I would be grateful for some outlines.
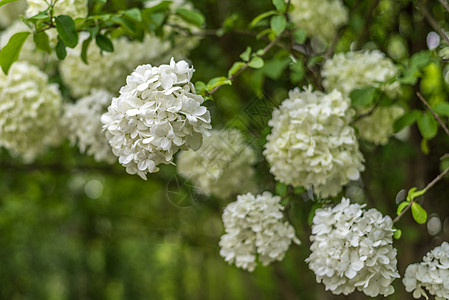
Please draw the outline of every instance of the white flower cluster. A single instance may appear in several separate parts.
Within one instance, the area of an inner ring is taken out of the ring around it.
[[[255,163],[256,155],[253,149],[245,143],[244,138],[239,130],[233,129],[227,130],[212,130],[210,136],[205,138],[201,147],[198,151],[189,150],[179,153],[177,163],[177,169],[180,175],[192,181],[199,189],[201,193],[224,199],[233,195],[254,191],[256,187],[254,180],[254,170],[252,166]]]
[[[202,96],[195,94],[194,87],[190,80],[195,70],[184,61],[175,62],[172,58],[169,65],[162,65],[155,67],[148,65],[140,66],[126,78],[127,84],[120,89],[120,96],[113,99],[108,111],[101,118],[108,139],[114,154],[119,157],[119,162],[126,167],[126,171],[131,174],[137,174],[145,180],[147,172],[158,172],[157,166],[162,163],[167,164],[172,163],[173,155],[180,149],[186,150],[190,148],[196,150],[202,145],[203,135],[209,135],[210,123],[210,114],[206,107],[201,105],[204,101]]]
[[[404,110],[401,106],[395,105],[387,107],[378,107],[374,110],[372,114],[361,119],[357,121],[354,125],[358,130],[359,136],[363,139],[367,141],[371,142],[377,145],[385,145],[393,134],[394,133],[393,126],[396,120],[397,119],[404,114]]]
[[[346,8],[340,0],[292,0],[291,3],[294,7],[293,11],[290,14],[291,19],[298,29],[305,29],[307,36],[315,37],[325,42],[331,42],[340,27],[348,22],[348,13]]]
[[[79,97],[88,95],[93,88],[105,89],[114,94],[124,85],[126,76],[139,65],[150,62],[154,64],[158,64],[169,60],[172,55],[176,58],[183,57],[185,52],[190,50],[182,47],[172,49],[170,43],[154,36],[146,36],[143,42],[133,42],[124,37],[113,40],[114,52],[103,52],[95,45],[91,44],[87,52],[87,57],[88,65],[81,60],[80,56],[82,48],[82,43],[81,41],[75,49],[67,49],[67,56],[60,64],[60,70],[63,81],[70,88],[72,96]],[[87,38],[87,36],[82,36],[81,40]]]
[[[386,296],[395,292],[392,283],[395,278],[400,278],[397,269],[396,249],[392,248],[393,226],[392,219],[388,216],[383,217],[381,213],[375,209],[363,210],[363,206],[356,204],[350,204],[349,199],[343,198],[340,204],[332,208],[317,209],[313,220],[311,242],[311,254],[306,260],[311,270],[315,273],[317,282],[323,282],[327,289],[334,294],[343,294],[347,295],[356,289],[363,292],[367,295],[373,297],[379,294]]]
[[[81,153],[86,153],[94,157],[96,161],[104,161],[112,164],[116,159],[112,152],[110,145],[102,129],[101,117],[103,113],[107,111],[107,108],[111,103],[113,96],[108,92],[104,90],[94,90],[91,94],[78,100],[73,104],[66,104],[63,121],[68,133],[68,137],[73,145],[77,142]]]
[[[444,241],[441,245],[435,248],[424,256],[423,261],[419,263],[409,265],[406,270],[403,280],[403,284],[408,292],[413,292],[413,297],[417,299],[423,296],[427,299],[429,299],[425,290],[427,290],[429,294],[434,296],[436,300],[442,300],[449,299],[449,243]]]
[[[5,27],[10,26],[14,21],[19,20],[19,16],[24,13],[24,12],[26,8],[26,2],[23,0],[19,0],[21,1],[17,1],[9,3],[0,7],[0,25],[1,27]]]
[[[312,91],[310,87],[302,91],[295,89],[289,92],[289,98],[283,101],[280,107],[274,110],[272,119],[268,123],[272,128],[272,132],[267,137],[264,154],[271,167],[270,172],[275,175],[276,180],[295,186],[306,186],[313,185],[315,192],[323,197],[336,195],[349,180],[357,180],[360,176],[360,171],[364,171],[363,157],[359,149],[354,130],[349,124],[353,112],[349,107],[349,99],[336,90],[328,94],[318,91]]]
[[[46,10],[51,2],[55,2],[53,10],[54,10],[53,14],[54,16],[63,15],[67,15],[73,18],[82,18],[87,16],[88,12],[88,0],[59,0],[55,1],[39,0],[26,0],[28,5],[26,12],[26,17],[31,17],[37,14],[42,11]]]
[[[365,87],[372,86],[378,87],[385,91],[387,95],[393,98],[397,96],[400,92],[400,85],[397,81],[385,86],[385,82],[396,76],[398,69],[389,58],[385,57],[384,53],[378,50],[366,51],[354,51],[343,53],[337,53],[330,59],[326,60],[323,66],[321,74],[323,78],[323,85],[327,91],[338,90],[348,96],[352,90]]]
[[[12,65],[7,76],[0,71],[0,125],[1,131],[0,140],[0,144],[15,154],[22,155],[25,160],[31,161],[42,151],[45,146],[57,144],[60,141],[58,133],[60,126],[60,116],[62,105],[62,99],[56,84],[47,84],[48,77],[36,67],[25,62],[17,62]]]
[[[223,215],[223,221],[226,233],[221,238],[219,244],[221,248],[220,254],[229,264],[234,263],[238,267],[252,272],[256,266],[256,257],[265,266],[273,262],[282,260],[291,243],[293,242],[299,245],[300,242],[295,235],[294,228],[287,222],[283,222],[283,215],[282,210],[285,208],[280,204],[281,198],[265,191],[263,194],[255,196],[250,193],[238,196],[236,201],[229,204],[225,209]]]

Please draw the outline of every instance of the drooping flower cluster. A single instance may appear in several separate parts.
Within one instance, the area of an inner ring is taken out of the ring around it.
[[[31,17],[48,8],[50,2],[55,2],[53,9],[53,16],[63,15],[67,15],[73,18],[82,18],[87,16],[88,10],[88,0],[59,0],[55,1],[37,0],[26,0],[28,6],[26,10],[26,17]]]
[[[160,38],[153,36],[146,36],[143,42],[132,42],[125,38],[113,39],[114,52],[103,52],[93,44],[88,48],[87,55],[88,64],[85,64],[80,57],[82,46],[81,41],[75,49],[68,49],[67,56],[60,64],[60,70],[63,81],[70,88],[72,96],[79,97],[88,95],[93,88],[98,88],[105,89],[114,94],[124,85],[126,76],[139,65],[150,62],[154,64],[158,64],[164,61],[168,61],[173,55],[176,58],[183,57],[185,52],[191,49],[180,47],[176,47],[172,49],[170,42],[161,40]],[[87,38],[87,36],[82,36],[81,39]],[[174,49],[183,49],[182,51]]]
[[[395,105],[388,107],[378,107],[374,110],[372,114],[361,119],[355,122],[355,126],[358,130],[359,136],[363,139],[367,141],[371,142],[377,145],[385,145],[393,134],[393,126],[395,122],[399,117],[403,115],[405,111],[402,107],[397,105]]]
[[[378,50],[370,51],[354,51],[343,53],[337,53],[332,58],[325,61],[322,69],[323,85],[327,91],[338,90],[348,96],[352,90],[372,86],[378,87],[385,91],[389,97],[396,97],[400,92],[400,85],[397,81],[390,84],[384,84],[397,75],[398,69],[389,58],[385,57],[384,53]]]
[[[22,155],[25,160],[31,161],[43,150],[45,146],[57,144],[60,140],[58,133],[60,126],[60,117],[62,105],[62,99],[56,84],[48,84],[48,76],[36,67],[25,62],[17,62],[12,65],[7,76],[0,71],[0,125],[1,131],[0,140],[0,144],[15,154]]]
[[[14,21],[19,20],[19,16],[24,13],[24,12],[26,8],[26,2],[23,0],[19,0],[21,1],[17,1],[6,4],[0,7],[0,25],[1,27],[5,27],[10,26]]]
[[[194,87],[190,80],[195,70],[184,61],[175,62],[172,58],[169,65],[161,65],[157,68],[147,64],[140,66],[126,78],[127,84],[120,89],[120,96],[113,99],[108,111],[101,118],[108,139],[114,154],[119,157],[119,161],[129,174],[137,174],[145,180],[147,172],[157,172],[159,163],[167,164],[172,163],[173,156],[178,150],[197,149],[201,146],[204,135],[209,135],[210,123],[210,114],[206,107],[201,105],[204,101],[202,96],[195,94]]]
[[[357,180],[364,169],[363,160],[353,128],[348,125],[352,116],[352,111],[349,107],[349,99],[336,90],[328,94],[318,91],[312,91],[310,87],[302,91],[295,89],[289,92],[289,98],[283,101],[279,108],[274,110],[272,119],[268,123],[272,128],[272,132],[267,137],[264,154],[271,167],[270,172],[275,175],[276,180],[295,186],[306,186],[313,185],[315,192],[323,197],[336,195],[349,180]]]
[[[315,37],[325,42],[330,42],[336,34],[338,29],[348,21],[348,12],[341,0],[322,0],[318,1],[314,0],[292,0],[291,3],[294,7],[293,11],[290,14],[291,19],[297,28],[305,30],[306,34],[311,37]]]
[[[408,292],[413,292],[413,297],[417,299],[423,296],[427,299],[429,299],[427,295],[426,290],[430,295],[434,296],[436,300],[442,300],[449,299],[449,242],[443,242],[442,244],[429,252],[424,257],[422,262],[409,265],[406,270],[403,280],[403,284]]]
[[[73,104],[66,104],[65,111],[63,120],[68,132],[68,137],[73,145],[77,143],[79,148],[82,153],[86,153],[94,157],[96,161],[103,161],[113,163],[116,159],[112,152],[111,148],[105,135],[102,129],[101,116],[107,109],[111,102],[113,97],[109,92],[102,90],[94,90],[91,94],[78,100]]]
[[[193,182],[199,189],[201,193],[224,199],[232,195],[255,191],[254,172],[253,165],[256,159],[256,155],[253,149],[245,143],[244,138],[238,130],[232,129],[228,130],[212,130],[210,136],[205,138],[202,147],[197,151],[183,151],[179,154],[177,162],[177,167],[179,174]]]
[[[219,244],[221,248],[220,255],[230,264],[234,263],[238,267],[252,272],[256,266],[256,257],[265,266],[273,262],[282,260],[291,244],[293,242],[299,245],[300,242],[295,235],[294,228],[287,222],[283,222],[283,215],[282,210],[285,208],[280,204],[281,198],[265,191],[263,194],[255,196],[250,193],[238,196],[236,201],[229,204],[225,209],[223,215],[223,221],[226,233],[221,238]]]
[[[392,283],[395,278],[400,278],[397,268],[396,249],[392,248],[393,226],[390,216],[383,216],[377,209],[363,210],[363,206],[356,204],[350,204],[349,199],[343,198],[340,204],[332,208],[328,207],[316,210],[313,220],[311,242],[311,254],[306,260],[311,270],[315,273],[317,282],[323,282],[326,288],[334,294],[350,294],[356,289],[372,297],[380,294],[386,296],[395,292]]]

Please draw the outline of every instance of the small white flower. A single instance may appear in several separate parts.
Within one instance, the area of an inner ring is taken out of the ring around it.
[[[395,291],[391,283],[399,276],[396,265],[397,261],[396,257],[397,251],[392,246],[393,231],[392,227],[393,223],[389,216],[384,216],[376,209],[364,210],[362,205],[350,203],[349,199],[343,198],[340,204],[332,208],[328,207],[316,210],[313,220],[311,242],[311,254],[306,260],[311,270],[315,273],[317,282],[321,282],[334,294],[343,294],[347,295],[356,289],[363,292],[369,296],[374,297],[380,294],[386,296],[391,294]]]
[[[87,0],[59,0],[55,1],[53,0],[50,2],[55,2],[53,9],[53,16],[63,15],[67,15],[73,18],[83,18],[87,16],[88,10],[87,6],[88,2]],[[47,9],[49,6],[50,1],[44,0],[27,0],[28,7],[27,8],[25,14],[27,18],[31,17]]]
[[[25,62],[16,62],[12,66],[7,75],[0,71],[0,125],[1,131],[0,140],[0,144],[9,150],[14,154],[22,155],[25,160],[31,161],[49,145],[54,145],[61,141],[59,133],[62,103],[62,99],[57,85],[53,84],[48,84],[48,78],[46,74],[40,71],[37,67]]]
[[[118,157],[121,164],[126,167],[126,171],[131,174],[137,174],[146,180],[146,173],[158,172],[158,164],[172,164],[173,156],[178,150],[197,149],[201,146],[204,135],[209,135],[210,123],[210,114],[206,107],[201,105],[204,101],[202,96],[195,94],[194,87],[190,80],[195,70],[184,61],[175,62],[172,58],[169,65],[162,65],[155,67],[148,65],[140,66],[126,78],[127,84],[120,89],[120,96],[113,99],[108,111],[101,118],[108,139],[114,154]]]
[[[267,123],[272,127],[272,131],[267,137],[267,142],[265,146],[264,154],[271,167],[270,172],[281,182],[295,186],[306,186],[313,185],[315,192],[323,197],[336,195],[349,180],[357,180],[364,169],[362,155],[358,148],[358,144],[354,129],[348,125],[354,112],[349,108],[349,99],[336,90],[328,94],[317,91],[312,91],[310,87],[301,92],[298,88],[289,92],[289,96],[278,109],[274,110],[272,119]]]
[[[408,292],[413,292],[413,297],[417,299],[422,297],[429,298],[426,292],[435,297],[436,300],[442,300],[449,299],[449,243],[444,241],[441,245],[428,252],[424,257],[422,262],[409,265],[404,273],[403,284]]]
[[[68,130],[68,136],[72,144],[77,143],[81,152],[93,156],[96,161],[104,161],[112,164],[116,159],[112,152],[111,148],[105,135],[102,129],[101,117],[107,110],[107,108],[111,103],[113,97],[109,92],[102,90],[94,90],[91,94],[78,100],[73,104],[67,104],[65,107],[65,112],[63,120],[65,126]]]
[[[202,147],[197,151],[181,151],[178,156],[177,167],[179,174],[193,182],[204,195],[211,195],[224,199],[232,195],[249,192],[255,190],[254,173],[253,165],[256,159],[256,155],[253,149],[245,143],[244,138],[238,130],[232,129],[227,130],[212,130],[210,136],[205,138]]]
[[[283,215],[282,210],[285,208],[280,204],[281,198],[265,191],[263,194],[255,196],[250,193],[237,196],[237,201],[229,204],[225,209],[223,215],[223,221],[226,233],[221,238],[219,244],[221,248],[220,254],[229,264],[234,263],[238,267],[252,272],[256,266],[256,257],[265,266],[273,262],[282,260],[291,243],[293,242],[299,245],[300,242],[295,235],[294,228],[287,222],[283,220]]]

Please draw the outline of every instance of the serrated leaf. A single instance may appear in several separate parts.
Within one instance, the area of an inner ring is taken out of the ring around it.
[[[0,2],[0,7],[6,4],[17,1],[19,0],[3,0],[1,1]]]
[[[66,49],[66,45],[64,43],[61,39],[59,39],[57,44],[55,48],[55,51],[57,56],[59,60],[64,60],[67,55]]]
[[[400,214],[409,204],[409,202],[405,201],[401,202],[398,206],[396,214],[397,212],[397,215],[401,215]]]
[[[415,221],[419,224],[423,224],[426,222],[427,218],[427,213],[418,203],[414,202],[411,207],[412,213],[412,215]]]
[[[60,15],[55,18],[55,20],[56,28],[58,32],[59,35],[66,46],[70,48],[74,48],[77,45],[78,41],[78,34],[76,30],[76,26],[75,23],[71,17],[66,15]]]
[[[272,10],[265,12],[257,16],[251,21],[250,26],[251,27],[253,27],[262,20],[272,15],[277,14],[277,12],[273,10]]]
[[[229,70],[228,73],[228,77],[230,77],[239,71],[245,64],[244,62],[235,62]]]
[[[246,62],[250,60],[249,59],[251,54],[251,49],[252,51],[251,47],[248,46],[245,50],[240,56],[241,59]]]
[[[302,29],[298,29],[293,32],[293,36],[296,42],[300,44],[303,44],[305,42],[306,38],[306,32]]]
[[[365,87],[367,88],[353,90],[350,94],[351,101],[351,105],[354,107],[366,107],[374,103],[375,100],[378,94],[378,90],[374,87]]]
[[[183,8],[179,8],[176,10],[176,14],[178,15],[187,22],[200,27],[204,25],[205,21],[205,18],[200,12]]]
[[[88,48],[92,40],[92,36],[88,36],[90,37],[85,40],[84,40],[82,44],[82,48],[80,56],[82,60],[85,64],[88,64],[87,55]]]
[[[409,126],[413,124],[417,119],[420,114],[420,112],[416,110],[414,110],[406,113],[395,121],[394,126],[394,132],[396,133],[403,129],[404,128]]]
[[[272,0],[273,5],[276,7],[277,11],[282,12],[286,11],[285,10],[285,5],[284,0]]]
[[[438,114],[439,115],[449,117],[449,103],[445,102],[441,102],[439,103],[433,107],[434,112]]]
[[[393,234],[393,238],[396,239],[400,239],[400,238],[402,235],[402,231],[399,229],[395,229],[394,233]]]
[[[259,69],[262,68],[264,66],[264,62],[263,59],[257,56],[256,56],[252,58],[248,65],[250,65],[248,66],[255,69]]]
[[[273,16],[270,21],[270,26],[276,36],[278,36],[283,32],[286,27],[287,22],[286,21],[285,17],[282,15],[275,15],[277,16]]]
[[[52,50],[50,45],[49,38],[45,31],[41,31],[43,32],[37,32],[33,34],[33,39],[37,48],[43,51],[50,53]]]
[[[435,122],[433,115],[429,112],[427,112],[422,114],[418,117],[417,122],[418,128],[422,135],[425,139],[431,139],[436,136],[438,130],[436,120]]]
[[[7,74],[11,66],[19,57],[21,49],[30,32],[19,32],[12,35],[7,44],[1,49],[0,54],[0,65],[4,73]]]
[[[98,47],[103,50],[107,52],[112,52],[114,51],[114,47],[112,42],[109,38],[104,35],[100,34],[97,34],[95,41]]]
[[[132,8],[125,11],[124,14],[126,16],[132,20],[136,22],[140,22],[142,21],[142,17],[141,12],[138,8]]]

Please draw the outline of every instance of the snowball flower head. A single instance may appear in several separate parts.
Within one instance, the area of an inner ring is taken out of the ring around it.
[[[353,112],[349,107],[349,99],[336,90],[328,94],[318,91],[312,91],[310,86],[303,91],[296,89],[289,92],[289,98],[283,101],[280,107],[274,110],[272,118],[268,123],[272,128],[272,132],[267,137],[264,154],[271,167],[270,172],[281,182],[295,186],[306,186],[313,185],[315,192],[323,197],[336,195],[349,180],[357,180],[364,169],[362,154],[359,150],[354,130],[349,124]]]
[[[79,148],[82,153],[86,153],[94,157],[96,161],[104,161],[112,164],[117,158],[112,152],[110,145],[102,129],[101,117],[107,110],[107,108],[111,103],[113,96],[108,92],[104,90],[94,90],[91,94],[76,101],[76,103],[66,105],[63,119],[65,126],[68,130],[68,136],[72,144],[77,143]]]
[[[51,2],[56,2],[53,9],[54,13],[53,14],[54,16],[63,15],[67,15],[73,18],[82,18],[87,16],[88,10],[88,0],[59,0],[55,1],[39,0],[26,0],[28,6],[25,13],[28,18],[33,16],[37,14],[42,11],[46,10]]]
[[[250,193],[238,196],[236,201],[229,204],[225,209],[223,215],[223,221],[226,233],[221,238],[219,244],[221,248],[220,254],[229,264],[234,263],[238,267],[252,272],[256,266],[256,257],[265,266],[273,262],[282,260],[291,243],[293,242],[299,245],[300,242],[295,235],[294,228],[287,222],[283,222],[283,212],[284,207],[280,204],[281,198],[265,191],[263,194],[255,196]]]
[[[30,161],[34,159],[47,145],[53,145],[60,141],[57,133],[60,126],[60,116],[62,104],[62,99],[57,85],[47,83],[48,78],[46,74],[40,71],[37,67],[25,62],[16,62],[12,66],[7,75],[0,71],[0,125],[1,131],[0,140],[0,144],[15,154],[23,155],[24,159]]]
[[[227,198],[232,195],[253,191],[255,190],[255,183],[253,179],[255,173],[252,166],[256,160],[256,155],[254,151],[250,146],[246,144],[243,136],[237,129],[230,129],[228,130],[212,130],[210,136],[205,138],[202,147],[197,151],[190,150],[180,152],[178,156],[177,165],[178,172],[184,177],[190,180],[199,188],[200,192],[206,195],[213,195],[219,198]]]
[[[403,280],[403,284],[408,292],[413,292],[413,297],[417,299],[421,298],[422,296],[429,300],[426,290],[430,295],[434,296],[436,300],[442,300],[449,299],[449,242],[443,242],[442,245],[438,246],[428,253],[424,257],[422,262],[409,265],[406,270]]]
[[[393,98],[397,96],[400,92],[400,84],[396,82],[389,84],[385,84],[385,82],[395,77],[398,71],[397,67],[393,64],[392,60],[386,57],[385,54],[378,50],[366,51],[354,51],[343,53],[337,53],[332,58],[325,61],[322,69],[323,85],[327,91],[338,90],[348,96],[352,90],[372,86],[378,87],[387,93],[387,95]]]
[[[297,28],[305,30],[308,36],[315,37],[325,42],[330,42],[337,33],[337,29],[348,22],[348,13],[346,8],[340,0],[292,0],[291,3],[294,7],[290,14],[291,19]]]
[[[19,1],[17,1],[6,4],[0,7],[0,26],[2,27],[6,27],[11,25],[14,21],[19,20],[19,16],[24,13],[26,6],[26,2],[23,0]]]
[[[392,246],[393,231],[392,227],[393,223],[389,216],[383,216],[377,209],[363,210],[363,206],[356,204],[350,204],[349,199],[343,198],[340,204],[332,208],[328,207],[316,210],[313,220],[311,240],[312,244],[310,248],[312,253],[306,260],[311,270],[315,273],[317,282],[323,282],[326,288],[336,295],[341,294],[347,295],[357,289],[369,296],[374,297],[380,294],[384,296],[391,295],[394,291],[392,283],[395,278],[399,278],[397,267],[396,250]]]
[[[204,135],[209,135],[210,123],[210,114],[206,107],[201,105],[204,101],[202,96],[195,94],[194,87],[190,80],[195,70],[184,61],[175,62],[172,58],[169,65],[162,65],[155,67],[148,64],[140,66],[126,78],[127,84],[120,89],[120,96],[113,99],[108,111],[101,118],[108,139],[114,154],[119,157],[119,161],[130,174],[137,174],[146,180],[146,174],[158,171],[157,165],[172,163],[173,156],[178,150],[197,149],[201,146]]]

